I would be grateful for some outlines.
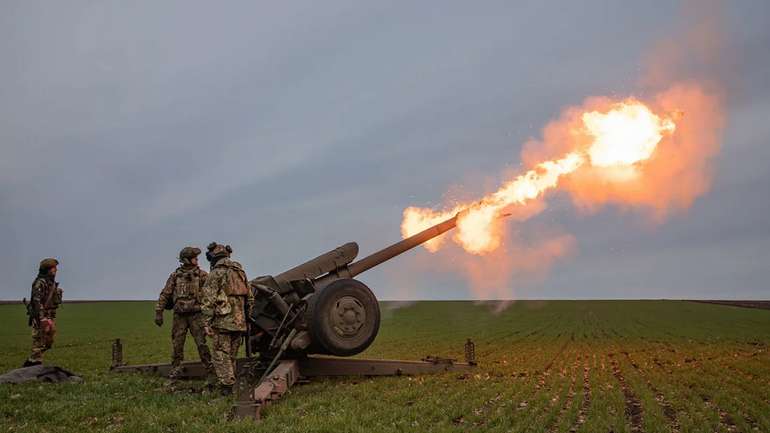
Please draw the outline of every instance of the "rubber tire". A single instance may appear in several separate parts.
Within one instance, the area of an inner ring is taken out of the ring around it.
[[[355,279],[341,279],[333,282],[323,288],[309,300],[307,321],[313,342],[329,354],[339,356],[350,356],[360,353],[370,346],[376,337],[379,330],[380,320],[380,311],[378,302],[375,296],[365,284]],[[344,337],[339,335],[334,331],[330,316],[330,312],[337,300],[346,296],[354,297],[364,308],[366,318],[363,325],[357,334],[352,337]]]

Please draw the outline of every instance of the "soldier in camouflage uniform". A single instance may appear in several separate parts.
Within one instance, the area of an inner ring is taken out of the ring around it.
[[[245,272],[240,264],[230,259],[231,247],[220,244],[212,243],[208,246],[207,258],[211,264],[210,274],[205,283],[202,308],[207,334],[213,336],[213,355],[212,359],[220,390],[224,395],[232,393],[232,389],[235,382],[236,358],[242,339],[247,329],[247,318],[248,310],[253,308],[254,298],[249,288]]]
[[[30,357],[24,363],[24,367],[42,364],[43,353],[51,348],[56,330],[55,323],[56,311],[62,300],[62,291],[55,280],[59,262],[54,258],[46,258],[40,262],[38,274],[32,285],[30,302],[27,306],[29,319],[28,323],[32,328],[32,348]]]
[[[173,309],[174,313],[172,328],[172,368],[168,377],[175,380],[182,372],[180,364],[183,360],[185,340],[188,330],[194,338],[201,361],[208,371],[213,375],[211,356],[206,340],[201,312],[202,289],[207,278],[207,273],[198,267],[198,257],[202,251],[198,248],[192,247],[184,247],[179,254],[179,260],[181,264],[169,277],[155,307],[155,323],[159,326],[163,325],[163,309]]]

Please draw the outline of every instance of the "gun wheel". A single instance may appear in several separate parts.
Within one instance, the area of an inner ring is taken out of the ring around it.
[[[314,341],[330,354],[341,356],[349,356],[362,352],[374,341],[379,329],[380,313],[378,303],[375,296],[367,286],[361,282],[353,279],[342,279],[333,282],[322,289],[311,299],[308,311],[309,317],[310,330]]]

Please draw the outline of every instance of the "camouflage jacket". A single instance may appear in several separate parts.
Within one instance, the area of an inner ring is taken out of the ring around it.
[[[58,287],[58,283],[52,278],[47,276],[38,275],[32,284],[30,300],[30,306],[36,320],[47,318],[56,318],[56,310],[61,302],[61,291]]]
[[[160,311],[173,308],[176,313],[190,313],[199,312],[202,299],[202,290],[208,275],[207,273],[198,267],[190,267],[180,266],[175,271],[170,274],[164,287],[161,292],[154,311]]]
[[[205,326],[224,331],[237,332],[244,332],[247,328],[247,311],[253,308],[254,298],[250,290],[245,290],[244,294],[234,294],[234,292],[242,293],[244,287],[248,289],[248,283],[245,272],[240,264],[227,258],[223,258],[218,261],[212,269],[204,285],[203,294],[202,310]]]

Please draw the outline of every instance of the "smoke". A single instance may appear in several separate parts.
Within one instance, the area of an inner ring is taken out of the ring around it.
[[[566,257],[573,253],[576,247],[576,239],[572,235],[551,227],[532,224],[525,229],[518,224],[509,222],[500,226],[504,242],[501,246],[488,254],[480,255],[471,255],[455,244],[449,244],[444,248],[417,261],[415,265],[425,270],[439,271],[445,273],[459,273],[465,278],[475,298],[482,300],[510,300],[516,298],[516,285],[525,283],[538,281],[547,276],[551,266],[558,260]],[[535,206],[531,209],[544,209],[539,206]],[[534,216],[534,212],[522,215]],[[516,218],[517,214],[510,217]]]
[[[466,257],[461,263],[465,274],[475,295],[481,299],[512,299],[513,292],[512,281],[523,282],[541,279],[547,274],[552,264],[558,259],[564,257],[573,251],[576,243],[574,236],[567,234],[541,235],[529,240],[520,239],[509,234],[506,244],[502,247],[489,254],[480,256],[474,255]]]
[[[639,81],[642,92],[653,96],[641,99],[656,111],[675,114],[677,128],[676,133],[664,138],[652,159],[629,178],[619,182],[612,179],[613,173],[587,169],[579,171],[565,181],[564,189],[570,192],[576,206],[583,210],[592,211],[605,204],[615,204],[625,208],[640,207],[657,222],[662,222],[669,214],[686,211],[696,199],[709,191],[713,175],[713,159],[718,154],[726,119],[723,110],[727,78],[731,75],[725,57],[726,35],[724,23],[723,1],[684,1],[681,12],[681,24],[673,34],[658,41],[643,59],[644,71]],[[557,123],[550,127],[557,130],[545,135],[547,141],[564,132],[565,125]],[[586,104],[600,105],[607,103],[599,98],[586,100]],[[548,142],[543,145],[549,149],[559,145]],[[527,147],[531,153],[535,147],[531,145]]]
[[[725,49],[728,40],[725,28],[725,2],[717,0],[689,0],[682,3],[680,24],[673,33],[659,40],[646,54],[643,59],[643,73],[640,78],[640,87],[649,91],[658,91],[678,82],[696,82],[710,93],[715,93],[721,96],[730,77],[734,75],[730,69],[731,62],[727,60],[728,55]]]
[[[672,214],[684,212],[699,198],[709,191],[713,176],[713,160],[718,153],[726,120],[722,107],[725,94],[724,79],[729,74],[722,61],[726,35],[722,30],[723,14],[719,2],[698,2],[684,3],[682,24],[674,33],[654,45],[642,61],[644,71],[639,80],[638,93],[628,100],[641,102],[653,112],[675,122],[675,132],[663,135],[650,157],[636,164],[602,166],[586,163],[562,172],[555,187],[569,196],[574,206],[584,214],[590,214],[608,205],[647,216],[650,221],[661,223]],[[441,239],[432,243],[429,249],[436,252],[431,261],[433,266],[438,262],[446,270],[460,273],[466,277],[473,292],[480,299],[514,299],[516,293],[510,282],[543,278],[556,260],[569,256],[576,248],[576,237],[547,227],[526,235],[518,230],[522,223],[543,212],[548,207],[541,196],[534,200],[515,203],[502,211],[512,213],[511,218],[503,220],[495,219],[492,212],[475,224],[490,230],[481,232],[497,242],[487,243],[493,247],[478,254],[468,254],[453,244],[441,249]],[[585,152],[596,139],[586,132],[585,114],[594,112],[606,113],[618,104],[617,98],[594,96],[585,99],[581,105],[564,108],[559,117],[544,126],[540,139],[530,139],[522,148],[521,159],[528,170],[537,169],[545,161],[555,161],[575,152]],[[422,208],[406,209],[402,230],[405,236],[418,228],[422,229],[452,216],[465,207],[456,206],[440,212]],[[509,304],[496,304],[495,310],[503,309]]]
[[[656,221],[661,221],[672,212],[683,211],[690,207],[696,198],[706,193],[709,189],[712,177],[712,160],[719,150],[724,121],[720,99],[715,93],[709,93],[695,81],[675,85],[643,102],[657,112],[668,113],[676,118],[676,133],[664,137],[653,155],[642,165],[630,167],[610,168],[585,165],[562,180],[559,187],[570,194],[576,207],[588,213],[598,210],[601,206],[613,204],[625,209],[634,208],[646,213]],[[544,128],[542,140],[532,140],[525,144],[522,154],[523,161],[529,165],[563,154],[583,145],[584,136],[575,132],[582,128],[581,114],[587,111],[606,110],[614,103],[609,98],[593,97],[588,99],[580,106],[566,109],[558,120],[551,122]]]

